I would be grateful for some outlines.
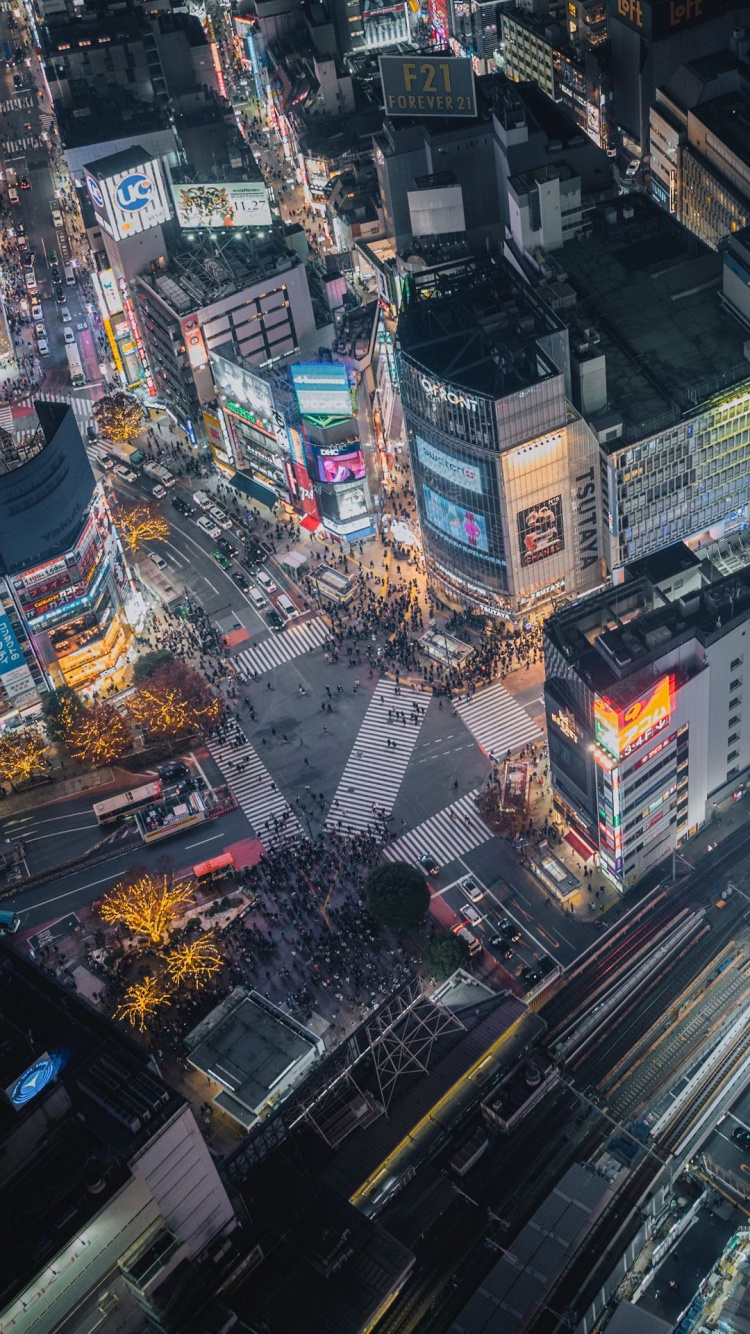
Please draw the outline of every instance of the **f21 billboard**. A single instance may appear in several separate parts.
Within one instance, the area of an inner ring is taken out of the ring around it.
[[[396,55],[383,55],[379,59],[386,116],[439,117],[477,117],[477,109],[473,66],[470,58],[441,55],[430,57],[415,54],[406,56]]]
[[[183,228],[208,228],[215,229],[271,226],[272,220],[266,187],[262,182],[200,183],[184,184],[171,181],[171,190],[177,219]]]
[[[171,208],[160,163],[154,159],[145,159],[142,166],[133,167],[108,175],[103,171],[99,173],[84,169],[87,190],[99,219],[106,230],[118,241],[133,237],[167,221],[171,216]]]

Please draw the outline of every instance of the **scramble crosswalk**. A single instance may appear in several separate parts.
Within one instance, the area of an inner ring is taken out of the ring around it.
[[[526,712],[498,681],[475,694],[468,700],[456,705],[457,712],[480,746],[491,759],[498,762],[504,760],[507,751],[513,752],[525,745],[538,741],[542,735],[539,729]]]
[[[303,835],[302,826],[253,747],[248,741],[235,748],[231,745],[209,740],[208,749],[221,771],[234,799],[242,810],[259,839],[269,848],[300,839]]]
[[[329,629],[320,617],[315,617],[310,620],[289,626],[286,630],[238,653],[233,661],[242,674],[263,674],[299,656],[322,646],[329,637]]]
[[[326,827],[363,831],[378,821],[382,812],[388,815],[392,810],[424,719],[427,701],[423,694],[409,687],[398,687],[394,681],[381,680],[370,702],[328,814]],[[405,723],[395,717],[396,712],[405,713]],[[414,721],[416,706],[419,710],[418,720]],[[395,742],[395,747],[386,745],[388,740]]]
[[[476,790],[463,796],[381,850],[383,857],[393,861],[407,861],[417,866],[419,856],[429,852],[441,865],[445,865],[494,837],[493,833],[477,813],[474,801]]]

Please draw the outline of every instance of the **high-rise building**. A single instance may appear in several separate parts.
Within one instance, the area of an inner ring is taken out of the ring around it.
[[[0,1325],[19,1334],[112,1327],[132,1334],[145,1328],[171,1332],[184,1329],[188,1315],[207,1299],[222,1273],[221,1254],[231,1250],[236,1217],[190,1105],[158,1077],[146,1052],[50,977],[22,959],[3,953],[0,965],[0,1016],[4,1038],[0,1058],[0,1181],[4,1203],[0,1223]]]
[[[35,406],[40,425],[30,441],[0,455],[0,562],[7,589],[31,652],[19,666],[19,693],[25,680],[28,692],[41,685],[40,674],[48,686],[90,687],[111,677],[122,665],[145,614],[145,605],[134,584],[117,531],[104,483],[96,481],[71,407],[63,404],[39,402]]]
[[[508,265],[471,263],[441,274],[410,278],[408,297],[397,326],[398,368],[413,482],[429,581],[437,596],[450,607],[518,621],[595,587],[600,581],[598,450],[595,437],[565,396],[569,370],[566,327]]]
[[[750,569],[745,545],[738,542],[736,560],[746,563],[732,573],[722,574],[730,555],[726,542],[696,554],[681,544],[635,565],[627,581],[551,617],[544,626],[547,714],[551,780],[557,806],[598,855],[600,867],[621,892],[630,889],[713,816],[714,806],[740,789],[750,768],[750,721],[743,701],[750,613]]]

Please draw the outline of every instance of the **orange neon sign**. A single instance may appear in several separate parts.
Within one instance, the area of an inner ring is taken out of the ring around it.
[[[667,675],[658,681],[650,692],[641,696],[623,709],[619,708],[606,696],[597,697],[594,704],[596,741],[603,750],[617,759],[626,758],[656,734],[669,725],[673,701],[673,676]]]

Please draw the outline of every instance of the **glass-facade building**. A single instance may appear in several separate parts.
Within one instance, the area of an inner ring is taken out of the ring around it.
[[[565,365],[566,345],[554,318],[539,302],[524,309],[527,292],[500,267],[493,290],[483,283],[447,297],[416,297],[404,309],[398,327],[399,379],[422,542],[430,584],[440,600],[454,609],[521,621],[600,583],[598,445],[591,431],[566,400]]]

